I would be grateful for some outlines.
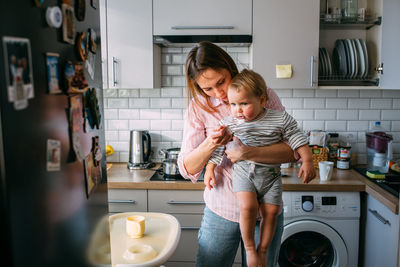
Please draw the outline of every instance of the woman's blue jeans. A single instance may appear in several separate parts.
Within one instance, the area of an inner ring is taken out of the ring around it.
[[[233,222],[225,219],[216,214],[206,207],[205,207],[200,229],[198,235],[198,239],[199,247],[196,260],[196,267],[230,267],[233,265],[239,244],[241,244],[242,252],[242,267],[246,267],[247,266],[246,262],[245,251],[241,237],[239,223]],[[283,229],[283,211],[278,217],[276,230],[274,236],[267,253],[267,257],[268,267],[272,267],[277,265]],[[256,243],[258,243],[259,237],[259,222],[257,222],[255,233],[255,237]]]

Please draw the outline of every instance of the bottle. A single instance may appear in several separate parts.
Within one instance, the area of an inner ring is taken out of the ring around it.
[[[333,161],[335,166],[336,166],[337,156],[339,145],[339,134],[337,133],[329,133],[328,146],[329,151],[328,158],[329,161]]]
[[[380,121],[376,121],[374,127],[370,130],[374,133],[385,133],[385,129],[381,126],[381,122]]]
[[[337,161],[337,168],[340,169],[350,169],[351,151],[351,145],[350,143],[346,143],[339,146],[337,156],[338,156]]]

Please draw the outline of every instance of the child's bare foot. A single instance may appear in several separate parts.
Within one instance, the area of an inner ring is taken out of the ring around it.
[[[258,266],[263,267],[267,267],[266,251],[261,251],[259,248],[257,251],[258,257],[260,261],[260,265]]]
[[[259,267],[261,266],[261,262],[260,261],[259,256],[256,250],[252,249],[254,250],[246,250],[246,256],[247,266],[250,267]]]

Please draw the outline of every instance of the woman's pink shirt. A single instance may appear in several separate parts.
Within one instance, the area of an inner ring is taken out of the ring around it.
[[[196,148],[205,140],[208,135],[212,134],[214,129],[219,127],[218,121],[223,118],[231,115],[228,105],[225,105],[221,100],[214,98],[210,98],[212,104],[218,111],[211,114],[205,111],[192,100],[189,105],[185,115],[184,126],[183,139],[178,161],[179,171],[184,178],[189,179],[195,184],[202,171],[195,174],[189,174],[185,168],[184,163],[185,156]],[[215,175],[217,186],[210,190],[205,187],[204,198],[207,207],[220,216],[230,221],[239,222],[239,208],[232,186],[232,165],[231,161],[224,157],[223,163],[215,168]],[[267,91],[269,98],[266,104],[266,108],[277,110],[285,110],[279,98],[273,90],[269,88]],[[199,98],[203,104],[206,104],[205,99]]]

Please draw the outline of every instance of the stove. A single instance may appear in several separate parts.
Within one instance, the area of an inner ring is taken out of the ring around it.
[[[174,176],[167,175],[163,173],[163,169],[162,164],[159,169],[158,168],[150,179],[150,181],[184,181],[191,182],[191,180],[183,178],[183,176],[179,175],[172,175]],[[204,170],[198,179],[198,181],[203,181],[204,179]]]
[[[356,171],[385,190],[393,195],[397,197],[399,197],[400,187],[400,175],[393,173],[390,172],[387,174],[385,179],[373,179],[365,175],[367,170],[366,168],[354,168]]]

